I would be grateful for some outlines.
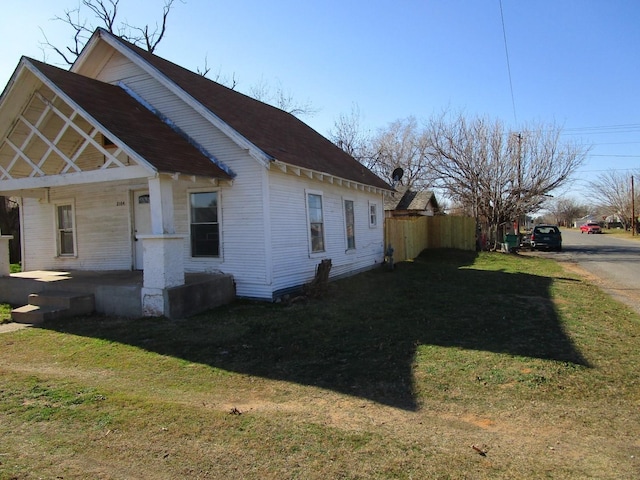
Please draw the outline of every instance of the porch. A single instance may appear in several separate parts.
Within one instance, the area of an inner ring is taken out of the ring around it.
[[[0,301],[16,307],[28,304],[28,295],[36,293],[64,292],[92,294],[95,300],[95,310],[98,314],[134,318],[143,317],[143,271],[43,271],[18,272],[7,276],[0,276]],[[172,318],[184,318],[230,302],[235,298],[235,284],[231,275],[220,273],[186,273],[184,285],[167,288],[163,290],[165,316]]]

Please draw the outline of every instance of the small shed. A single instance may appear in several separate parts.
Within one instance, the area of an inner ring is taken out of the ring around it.
[[[390,217],[415,216],[433,216],[439,214],[440,210],[437,200],[433,191],[427,190],[415,190],[401,186],[394,194],[386,197],[384,202],[385,216]]]

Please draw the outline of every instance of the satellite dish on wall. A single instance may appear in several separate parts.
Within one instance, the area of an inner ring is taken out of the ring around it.
[[[392,171],[392,187],[395,187],[395,184],[400,181],[404,173],[403,169],[399,167],[398,167]]]

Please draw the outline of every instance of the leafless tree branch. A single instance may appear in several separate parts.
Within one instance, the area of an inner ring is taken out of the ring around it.
[[[66,65],[72,65],[80,54],[83,48],[95,29],[99,26],[116,35],[132,43],[146,48],[149,52],[153,52],[166,34],[168,18],[176,0],[165,0],[162,12],[162,20],[158,26],[157,22],[153,30],[148,24],[141,27],[118,21],[119,8],[120,0],[83,0],[77,8],[65,10],[63,16],[57,16],[53,19],[69,25],[73,32],[72,44],[63,48],[52,44],[43,31],[44,41],[40,43],[46,48],[50,49],[60,56]]]
[[[296,101],[290,92],[285,92],[279,81],[275,89],[263,79],[261,81],[250,88],[249,95],[258,100],[272,105],[296,116],[314,116],[319,110],[314,107],[310,101],[303,103]]]
[[[136,45],[143,44],[148,52],[153,53],[157,46],[164,37],[167,27],[167,20],[175,0],[166,0],[163,9],[162,18],[160,26],[156,23],[155,27],[152,31],[148,24],[142,27],[133,26],[128,24],[124,24],[129,32],[134,31],[140,32],[136,35],[132,35],[127,39]],[[93,0],[84,0],[88,2]]]

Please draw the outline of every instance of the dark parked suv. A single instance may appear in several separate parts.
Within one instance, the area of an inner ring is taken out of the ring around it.
[[[541,249],[560,251],[562,250],[562,235],[557,225],[538,225],[533,228],[530,239],[531,248],[535,250],[543,250]]]

